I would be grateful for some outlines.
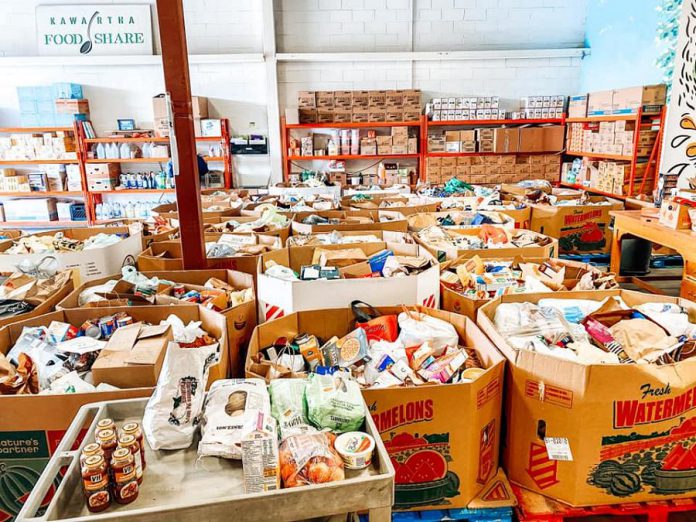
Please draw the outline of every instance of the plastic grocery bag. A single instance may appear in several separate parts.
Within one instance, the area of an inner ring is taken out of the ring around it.
[[[198,455],[203,456],[212,456],[242,460],[241,444],[243,437],[255,429],[259,411],[269,417],[271,409],[270,400],[265,383],[262,379],[227,379],[215,381],[212,385],[207,395],[201,423],[201,438],[198,448]]]
[[[365,416],[365,408],[359,385],[354,381],[340,373],[329,375],[309,374],[308,383],[305,394],[307,403],[309,420],[319,429],[327,428],[337,432],[355,431],[362,426]]]
[[[210,366],[216,362],[218,346],[217,344],[195,348],[182,348],[176,343],[170,341],[155,390],[146,407],[142,422],[143,430],[150,446],[153,450],[166,449],[170,450],[188,448],[192,443],[195,431],[199,423]]]
[[[269,386],[269,391],[271,399],[271,413],[278,423],[281,438],[285,438],[289,436],[316,431],[311,425],[307,413],[307,405],[305,399],[305,391],[307,384],[306,379],[277,379],[272,381]]]
[[[446,347],[454,347],[458,346],[459,337],[455,329],[450,323],[423,313],[409,311],[400,313],[398,317],[398,322],[401,329],[398,340],[406,347],[413,346],[419,346],[427,341],[436,351],[438,356],[444,351]]]
[[[336,452],[333,446],[335,438],[333,434],[323,433],[304,434],[291,436],[284,440],[279,449],[280,473],[285,488],[343,480],[345,477],[343,460]]]

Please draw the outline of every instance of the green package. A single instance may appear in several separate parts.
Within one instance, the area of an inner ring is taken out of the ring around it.
[[[305,393],[309,420],[319,429],[327,428],[339,433],[358,430],[362,426],[365,416],[365,407],[359,385],[355,381],[340,374],[329,375],[309,374],[308,381]]]
[[[278,423],[281,438],[283,439],[289,436],[305,433],[314,430],[309,421],[307,414],[307,406],[305,400],[305,389],[308,382],[304,379],[288,378],[290,379],[278,379],[272,380],[269,386],[269,392],[271,400],[271,413]]]

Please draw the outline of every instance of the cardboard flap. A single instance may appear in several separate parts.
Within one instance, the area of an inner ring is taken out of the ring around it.
[[[162,339],[158,337],[149,337],[147,338],[138,340],[125,361],[129,364],[138,364],[153,365],[157,363],[162,352],[163,344]]]
[[[146,339],[151,337],[165,335],[171,327],[169,324],[163,324],[161,325],[145,326],[141,328],[140,332],[138,336],[138,340]]]
[[[109,340],[104,351],[111,352],[130,351],[136,343],[142,326],[141,322],[116,329]]]

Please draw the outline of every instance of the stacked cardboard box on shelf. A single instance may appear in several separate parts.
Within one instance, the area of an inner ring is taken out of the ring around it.
[[[169,137],[169,123],[166,99],[164,94],[160,94],[153,97],[153,105],[154,125],[155,135],[159,137]],[[201,119],[208,118],[208,98],[199,96],[191,96],[192,106],[194,133],[196,137],[202,136]]]
[[[569,123],[566,145],[569,151],[629,156],[634,155],[635,121],[618,120],[620,121],[608,121],[581,123]],[[640,128],[638,138],[638,147],[636,151],[638,156],[649,156],[655,144],[658,130]]]
[[[61,131],[38,133],[22,133],[12,134],[0,137],[0,160],[63,160],[77,160],[77,154],[76,143],[73,134]]]
[[[565,109],[567,97],[564,95],[554,95],[550,96],[530,96],[522,98],[521,115],[519,117],[529,119],[561,118]]]
[[[476,152],[491,153],[542,152],[560,151],[563,147],[564,134],[565,130],[562,125],[549,125],[551,126],[537,127],[510,128],[504,127],[499,128],[485,127],[467,130],[448,130],[440,134],[432,134],[428,136],[428,152],[463,153],[472,153]]]
[[[91,191],[102,191],[113,190],[119,183],[119,176],[121,171],[120,164],[111,162],[112,163],[88,163],[86,166],[86,173],[88,188]]]
[[[421,110],[421,91],[416,89],[398,90],[342,91],[299,91],[298,96],[298,119],[300,123],[348,123],[416,121],[420,120]]]
[[[583,118],[589,116],[618,115],[625,114],[636,114],[640,108],[646,113],[658,113],[666,102],[666,85],[662,84],[639,86],[612,90],[598,91],[587,94],[576,95],[571,97],[569,107],[569,118]]]
[[[472,184],[487,184],[514,183],[529,179],[545,179],[549,181],[558,181],[560,166],[560,156],[553,154],[542,154],[540,155],[509,155],[441,157],[428,157],[426,164],[426,180],[432,184],[443,184],[453,177]]]
[[[506,111],[499,106],[500,100],[498,96],[489,96],[485,97],[465,97],[433,98],[427,105],[427,113],[432,121],[471,120],[488,120],[505,119],[506,115]]]
[[[571,162],[563,163],[561,171],[561,180],[566,183],[581,185],[585,187],[616,195],[627,195],[629,190],[631,166],[630,162],[608,161],[598,161],[587,158],[583,158]],[[645,176],[647,162],[635,164],[635,172],[633,193],[640,192],[640,186]],[[651,192],[653,183],[645,183],[642,192]]]

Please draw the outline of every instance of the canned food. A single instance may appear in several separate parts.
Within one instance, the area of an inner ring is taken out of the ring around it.
[[[172,295],[177,298],[181,298],[183,296],[187,293],[185,286],[182,284],[175,284],[172,288]]]
[[[101,339],[101,331],[99,325],[96,321],[92,320],[86,320],[80,328],[84,335],[96,339]]]
[[[113,316],[107,316],[100,319],[99,322],[99,326],[101,333],[102,337],[106,339],[110,337],[113,333],[116,327],[115,320]]]
[[[123,316],[125,317],[120,317],[116,319],[116,327],[119,328],[133,324],[133,318],[130,316]]]

